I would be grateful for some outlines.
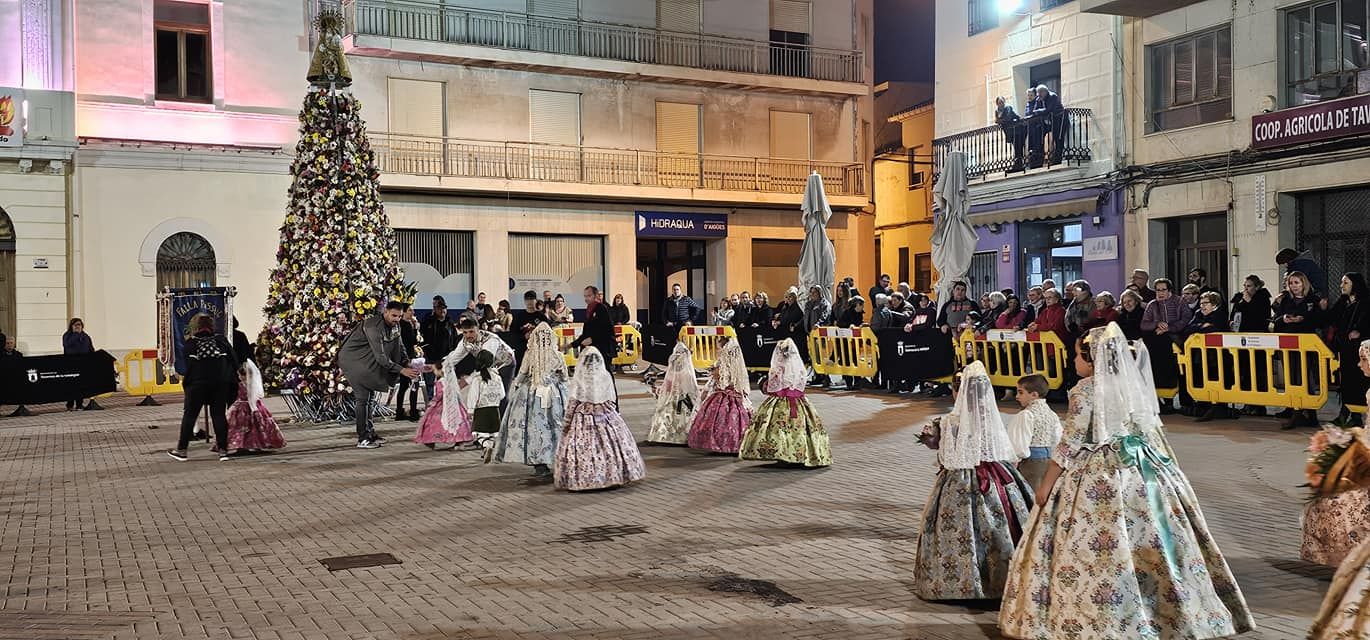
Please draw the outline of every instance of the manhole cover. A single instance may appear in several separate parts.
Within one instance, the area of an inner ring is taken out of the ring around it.
[[[326,558],[319,561],[330,571],[337,571],[371,567],[394,564],[401,564],[400,560],[388,553],[370,554]]]
[[[773,607],[778,607],[790,604],[802,603],[802,599],[792,595],[779,587],[773,582],[743,578],[734,574],[725,574],[713,580],[708,585],[708,589],[715,592],[748,594],[766,601]]]
[[[649,531],[646,527],[635,525],[604,525],[582,528],[572,533],[563,535],[552,543],[584,543],[605,542],[631,535],[644,534]]]

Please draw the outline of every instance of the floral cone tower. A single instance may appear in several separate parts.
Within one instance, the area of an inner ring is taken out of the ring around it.
[[[316,405],[326,405],[349,390],[337,364],[337,353],[346,335],[364,316],[378,311],[388,299],[409,297],[398,262],[395,234],[384,212],[378,189],[379,173],[360,113],[360,102],[346,89],[352,81],[340,46],[341,16],[334,11],[323,11],[316,22],[321,35],[309,69],[310,86],[300,115],[301,127],[292,167],[289,209],[281,229],[276,265],[270,276],[267,302],[264,308],[266,324],[259,337],[258,360],[267,387],[294,390]]]

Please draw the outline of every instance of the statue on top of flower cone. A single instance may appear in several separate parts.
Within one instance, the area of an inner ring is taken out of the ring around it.
[[[339,88],[350,86],[352,79],[342,47],[343,16],[337,9],[323,9],[317,16],[314,23],[319,32],[319,38],[312,56],[307,78],[312,85]]]

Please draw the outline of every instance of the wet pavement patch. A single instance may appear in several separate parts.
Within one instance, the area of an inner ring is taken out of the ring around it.
[[[321,559],[320,561],[330,572],[387,565],[396,564],[401,564],[401,561],[391,554],[387,553],[369,554],[337,557]]]
[[[552,542],[561,544],[572,543],[583,543],[606,542],[619,538],[631,535],[644,534],[648,532],[648,528],[637,525],[604,525],[600,526],[585,527],[571,533],[563,535]]]
[[[766,601],[773,607],[802,603],[801,599],[785,591],[772,582],[743,578],[735,574],[728,573],[714,578],[708,585],[708,589],[715,592],[748,594]]]

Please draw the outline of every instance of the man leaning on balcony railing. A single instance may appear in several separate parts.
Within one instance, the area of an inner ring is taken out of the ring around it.
[[[1030,148],[1029,159],[1029,168],[1034,169],[1042,166],[1046,149],[1046,138],[1049,133],[1052,141],[1048,166],[1061,163],[1066,139],[1067,115],[1061,98],[1044,85],[1040,85],[1035,88],[1036,99],[1026,110],[1029,131],[1028,135]]]
[[[1027,131],[1019,115],[1002,95],[995,99],[996,104],[995,121],[1003,130],[1006,141],[1013,149],[1013,164],[1009,171],[1014,172],[1023,170],[1023,150],[1027,135]]]

